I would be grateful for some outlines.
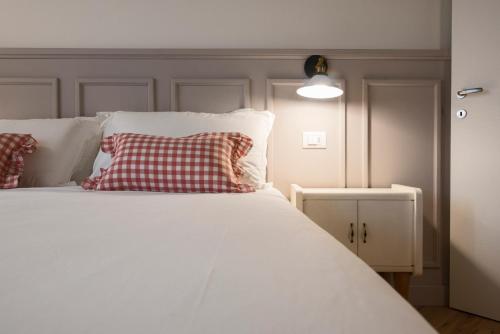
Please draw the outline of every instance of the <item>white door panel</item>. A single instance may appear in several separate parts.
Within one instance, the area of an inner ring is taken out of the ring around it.
[[[498,320],[500,320],[500,197],[498,192],[500,188],[500,13],[500,0],[453,0],[452,53],[452,93],[450,209],[450,305],[455,308]],[[472,94],[460,100],[456,96],[457,91],[474,87],[484,87],[484,93]],[[467,110],[467,117],[461,119],[456,116],[456,112],[461,109]]]

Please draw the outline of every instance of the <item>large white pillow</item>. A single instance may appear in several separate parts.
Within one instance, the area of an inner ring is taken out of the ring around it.
[[[93,170],[93,164],[100,149],[100,145],[102,137],[102,130],[101,123],[97,117],[79,117],[79,130],[78,132],[81,136],[83,145],[81,154],[76,165],[72,175],[71,180],[80,184],[83,180],[91,175]]]
[[[73,118],[69,119],[42,119],[20,120],[0,120],[0,132],[31,134],[38,142],[37,151],[25,157],[24,172],[20,180],[20,187],[49,187],[63,185],[73,180],[79,181],[90,174],[92,170],[92,162],[98,149],[101,136],[101,129],[97,119],[87,118]]]
[[[130,112],[120,111],[109,113],[109,117],[103,122],[103,136],[107,137],[117,133],[132,133],[176,137],[186,136],[204,132],[240,132],[252,138],[253,146],[247,156],[241,159],[241,164],[245,171],[244,181],[250,183],[259,189],[266,183],[267,151],[267,142],[274,120],[274,114],[268,111],[256,111],[252,109],[240,109],[232,112],[219,114],[184,112]],[[100,176],[100,169],[109,167],[111,160],[110,155],[100,151],[95,161],[92,176]]]

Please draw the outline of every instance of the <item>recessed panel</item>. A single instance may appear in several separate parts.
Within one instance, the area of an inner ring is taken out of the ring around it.
[[[229,112],[241,108],[250,107],[250,102],[249,79],[176,79],[171,82],[172,87],[171,92],[171,110],[176,111],[190,111],[195,112],[218,113]]]
[[[423,192],[424,222],[424,258],[428,266],[437,265],[439,256],[439,186],[440,178],[439,171],[440,129],[439,116],[440,112],[439,93],[439,82],[401,81],[379,80],[365,82],[365,100],[368,123],[367,153],[369,162],[366,171],[370,187],[389,187],[394,183],[402,184],[421,188]]]
[[[345,105],[342,97],[329,100],[318,100],[305,98],[297,95],[296,91],[302,84],[303,80],[268,80],[268,86],[267,103],[268,107],[276,116],[272,137],[272,146],[270,152],[270,179],[279,190],[288,196],[290,184],[296,183],[306,187],[345,187]],[[303,132],[322,132],[326,137],[326,145],[320,149],[303,149]],[[343,87],[343,81],[339,84]]]
[[[76,104],[77,114],[84,116],[95,116],[96,112],[105,111],[115,111],[119,110],[144,112],[154,110],[153,83],[153,79],[79,79],[76,84]]]
[[[58,118],[58,90],[57,79],[53,78],[0,78],[0,119],[20,119],[43,118]]]

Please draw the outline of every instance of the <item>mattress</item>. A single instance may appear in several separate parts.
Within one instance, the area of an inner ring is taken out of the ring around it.
[[[425,333],[435,333],[425,320],[380,277],[336,240],[290,205],[278,191],[271,188],[247,194],[175,194],[124,192],[86,192],[77,187],[21,189],[0,191],[0,333],[66,333],[220,333]]]

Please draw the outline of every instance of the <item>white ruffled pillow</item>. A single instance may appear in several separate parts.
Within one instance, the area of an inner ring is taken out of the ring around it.
[[[266,182],[267,154],[267,143],[274,121],[274,114],[268,111],[256,111],[252,109],[240,109],[232,112],[219,114],[207,113],[179,112],[130,112],[120,111],[108,113],[101,113],[98,118],[108,117],[103,123],[103,138],[118,133],[132,133],[161,136],[176,137],[182,137],[205,132],[240,132],[252,138],[254,144],[247,156],[241,159],[241,164],[245,172],[242,181],[252,184],[255,188],[262,188]],[[100,168],[108,168],[111,162],[110,155],[100,151],[94,163],[92,177],[100,175]]]

